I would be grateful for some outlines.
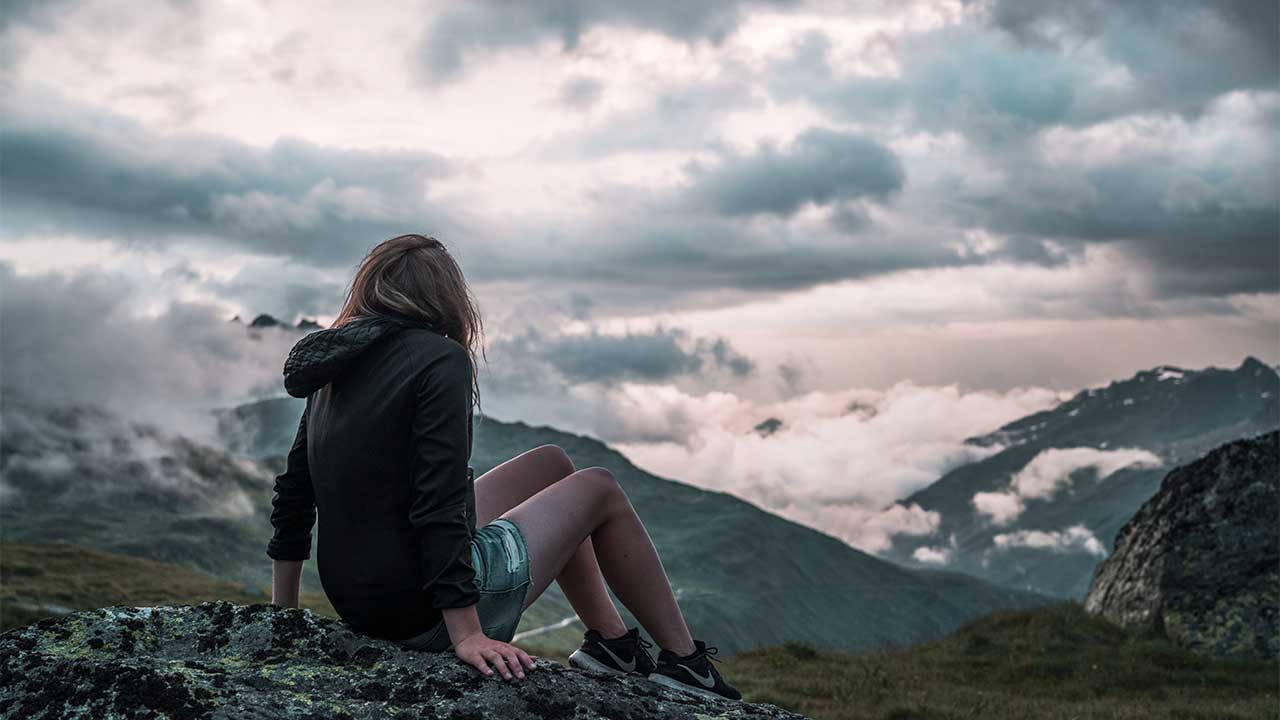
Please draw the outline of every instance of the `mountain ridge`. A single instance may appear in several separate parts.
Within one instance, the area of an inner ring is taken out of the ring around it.
[[[941,514],[937,533],[928,537],[896,536],[887,557],[912,568],[929,565],[918,558],[944,558],[949,567],[1004,585],[1039,591],[1053,596],[1083,598],[1098,558],[1108,552],[1117,531],[1156,490],[1169,468],[1225,442],[1280,427],[1280,377],[1272,367],[1249,355],[1237,368],[1208,367],[1197,371],[1164,364],[1099,387],[1087,388],[1055,406],[1012,421],[991,432],[967,438],[965,443],[994,451],[985,458],[951,469],[936,481],[897,502]]]

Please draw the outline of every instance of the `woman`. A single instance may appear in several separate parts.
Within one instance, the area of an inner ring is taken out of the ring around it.
[[[602,466],[577,470],[562,449],[550,444],[531,449],[475,479],[471,466],[473,396],[478,398],[474,357],[482,324],[460,269],[439,240],[413,234],[391,238],[372,249],[358,268],[343,307],[331,327],[305,336],[291,351],[284,367],[286,391],[307,401],[284,472],[276,478],[271,519],[275,531],[266,551],[273,560],[273,604],[297,608],[302,562],[310,557],[312,528],[319,513],[318,568],[324,591],[342,618],[356,630],[417,649],[453,652],[485,675],[522,680],[534,661],[510,642],[523,612],[556,580],[587,630],[570,663],[593,671],[640,674],[665,685],[717,697],[741,698],[710,663],[717,649],[691,637],[649,535],[613,475]],[[637,628],[626,628],[606,589],[605,581],[660,646],[656,664]]]

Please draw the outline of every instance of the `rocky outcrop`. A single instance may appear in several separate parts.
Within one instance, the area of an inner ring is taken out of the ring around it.
[[[1208,655],[1276,659],[1280,651],[1280,433],[1272,432],[1220,446],[1199,460],[1169,472],[1158,491],[1118,533],[1114,553],[1097,568],[1084,607],[1123,626],[1156,631],[1193,650]]]
[[[448,653],[416,652],[354,633],[341,623],[303,610],[214,602],[193,606],[138,608],[116,606],[50,619],[0,635],[0,717],[17,719],[166,717],[175,720],[261,718],[359,719],[378,718],[477,720],[484,718],[801,718],[771,705],[718,701],[666,689],[642,678],[584,673],[541,658],[522,683],[486,678]]]

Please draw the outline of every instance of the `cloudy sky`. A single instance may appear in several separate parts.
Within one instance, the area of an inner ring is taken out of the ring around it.
[[[960,441],[1090,386],[1158,365],[1235,367],[1247,355],[1280,360],[1280,253],[1277,242],[1277,14],[1275,2],[952,0],[833,2],[656,2],[548,0],[515,4],[50,0],[6,3],[0,31],[0,83],[6,100],[0,140],[0,265],[5,381],[58,398],[79,397],[151,417],[278,392],[278,366],[290,339],[249,342],[225,320],[237,314],[332,318],[356,261],[376,242],[404,231],[434,234],[454,250],[482,305],[487,341],[481,396],[486,413],[596,435],[661,473],[733,492],[872,548],[878,543],[876,508],[969,456]],[[750,428],[771,415],[785,424],[766,439]],[[798,462],[821,470],[796,478]]]

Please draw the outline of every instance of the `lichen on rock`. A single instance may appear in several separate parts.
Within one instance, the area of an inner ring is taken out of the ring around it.
[[[1199,460],[1170,471],[1159,490],[1118,533],[1113,554],[1097,568],[1084,607],[1125,627],[1157,632],[1200,654],[1273,660],[1280,656],[1280,522],[1276,521],[1280,500],[1280,433],[1272,432],[1222,445]]]
[[[666,689],[643,678],[585,673],[541,658],[521,683],[485,677],[450,653],[418,652],[356,633],[342,623],[304,610],[278,608],[267,604],[241,605],[218,601],[192,606],[141,608],[116,606],[49,619],[0,635],[0,718],[169,718],[174,720],[299,718],[345,720],[384,718],[460,720],[544,718],[800,718],[775,706],[714,700]]]

